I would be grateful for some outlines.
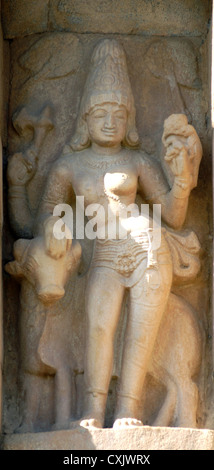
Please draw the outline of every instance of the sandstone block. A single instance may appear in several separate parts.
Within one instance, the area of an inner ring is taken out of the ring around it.
[[[157,35],[177,35],[198,36],[202,35],[207,28],[207,18],[211,6],[209,0],[190,0],[187,2],[184,0],[174,0],[173,2],[166,0],[159,2],[144,0],[140,1],[136,0],[120,0],[116,2],[112,0],[80,0],[77,2],[74,0],[53,0],[50,2],[47,0],[39,0],[36,2],[32,0],[3,0],[3,25],[5,38],[13,38],[46,31],[66,31],[82,33],[115,33]]]
[[[5,38],[12,38],[29,35],[30,34],[43,32],[47,30],[48,10],[48,0],[40,0],[36,1],[20,0],[7,0],[2,2],[2,18],[4,34]]]
[[[142,428],[138,428],[119,430],[115,431],[111,429],[93,430],[80,429],[65,431],[58,431],[47,433],[23,434],[9,435],[4,438],[3,450],[96,450],[145,450],[213,450],[214,432],[206,429],[202,430],[178,428],[152,427],[146,426]]]

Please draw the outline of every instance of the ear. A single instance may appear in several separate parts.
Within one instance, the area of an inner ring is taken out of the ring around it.
[[[18,279],[22,279],[20,278],[24,277],[23,270],[21,264],[17,261],[11,261],[5,265],[5,271],[7,272],[18,280]]]
[[[24,256],[31,241],[32,240],[20,239],[15,242],[13,247],[14,257],[19,263],[23,263],[25,256]]]
[[[87,123],[85,119],[81,117],[80,117],[77,123],[76,131],[70,143],[70,147],[72,151],[78,150],[82,150],[90,146],[90,141]]]

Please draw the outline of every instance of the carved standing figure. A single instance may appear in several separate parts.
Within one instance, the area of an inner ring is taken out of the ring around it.
[[[76,249],[77,261],[81,253],[80,245],[66,238],[57,239],[53,228],[60,218],[52,215],[57,204],[72,204],[77,196],[84,197],[85,213],[92,222],[90,236],[97,222],[92,260],[87,275],[87,288],[85,293],[86,335],[84,372],[85,382],[85,400],[82,418],[79,423],[83,426],[103,427],[107,398],[113,367],[115,334],[119,321],[125,292],[129,291],[129,306],[119,378],[119,386],[113,427],[143,425],[139,411],[147,373],[159,378],[167,389],[166,399],[154,423],[168,425],[173,422],[183,426],[196,424],[197,392],[192,380],[200,362],[199,337],[192,313],[187,304],[171,293],[173,281],[194,280],[200,268],[198,254],[200,247],[194,232],[180,232],[186,217],[190,192],[197,185],[198,171],[202,153],[200,141],[194,128],[188,124],[185,114],[174,114],[165,120],[162,139],[165,149],[164,165],[140,150],[139,139],[135,123],[135,106],[129,79],[124,51],[117,41],[106,39],[98,44],[93,53],[90,71],[86,82],[78,115],[76,132],[63,155],[54,164],[48,176],[45,190],[35,218],[29,203],[27,187],[35,173],[44,138],[53,126],[49,107],[44,108],[40,117],[30,116],[25,107],[14,119],[14,126],[20,135],[33,130],[34,140],[26,152],[13,154],[8,164],[9,206],[12,227],[20,239],[14,247],[15,260],[7,266],[6,270],[20,280],[22,287],[20,296],[22,353],[27,393],[24,422],[21,430],[33,431],[38,429],[36,424],[40,397],[40,376],[54,375],[56,384],[55,429],[76,426],[72,421],[69,425],[72,394],[70,383],[72,352],[68,319],[72,312],[72,305],[66,315],[58,299],[71,288],[66,282],[78,265],[72,257]],[[161,205],[162,226],[160,244],[153,244],[152,210],[155,203]],[[142,217],[136,209],[135,200],[139,194],[143,203],[150,206],[150,214]],[[191,337],[185,351],[186,338],[182,333],[182,324]],[[57,303],[55,317],[47,305]],[[179,363],[176,368],[173,363],[178,356]],[[82,368],[74,366],[76,371],[82,372]]]
[[[185,220],[190,192],[196,186],[199,165],[202,153],[200,141],[194,128],[189,125],[185,115],[172,115],[165,121],[163,139],[166,150],[165,161],[173,175],[173,183],[170,188],[161,166],[138,149],[138,135],[135,124],[135,106],[128,75],[124,51],[116,41],[107,39],[98,44],[92,56],[91,67],[85,87],[80,107],[76,132],[70,144],[70,150],[53,165],[39,209],[36,233],[45,225],[45,236],[46,246],[49,256],[56,258],[64,255],[67,249],[67,238],[59,240],[54,236],[53,229],[56,218],[52,217],[54,208],[57,204],[66,203],[70,204],[74,196],[84,196],[86,215],[89,204],[96,204],[99,229],[103,238],[97,236],[88,278],[85,300],[87,320],[85,354],[85,403],[83,416],[80,425],[85,426],[103,427],[108,390],[112,372],[114,339],[125,291],[129,290],[130,304],[123,353],[119,388],[114,423],[114,427],[136,425],[142,425],[138,413],[144,382],[152,352],[171,289],[175,267],[169,240],[171,235],[162,231],[160,246],[151,253],[149,249],[150,237],[148,227],[133,224],[133,217],[127,217],[127,207],[134,203],[138,192],[146,204],[161,204],[162,223],[174,230],[181,229]],[[119,217],[119,227],[113,238],[108,232],[116,217]],[[125,226],[127,236],[121,238],[119,229]],[[102,215],[104,210],[105,218],[99,217],[99,210]],[[172,243],[176,245],[176,233]]]

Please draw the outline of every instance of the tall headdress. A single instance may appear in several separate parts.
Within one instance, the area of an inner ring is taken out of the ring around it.
[[[129,79],[125,54],[123,49],[116,40],[104,39],[96,46],[91,59],[91,65],[88,77],[85,86],[80,106],[79,115],[76,132],[70,146],[74,147],[82,142],[82,149],[88,145],[84,141],[84,135],[86,135],[86,116],[95,105],[99,105],[108,102],[114,102],[124,106],[127,110],[128,116],[126,144],[134,147],[138,142],[138,134],[135,125],[135,111],[134,100]]]

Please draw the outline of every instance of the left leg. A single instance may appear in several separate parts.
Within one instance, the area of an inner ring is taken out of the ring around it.
[[[147,275],[149,271],[145,272],[143,278],[130,290],[130,309],[125,340],[119,391],[114,427],[126,425],[142,425],[142,422],[138,420],[139,403],[142,395],[142,390],[150,359],[158,332],[159,327],[166,305],[171,286],[172,278],[172,272],[171,263],[167,264],[160,264],[158,276],[159,282],[149,279]]]

